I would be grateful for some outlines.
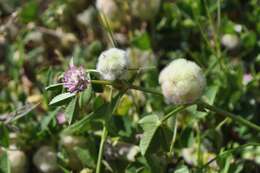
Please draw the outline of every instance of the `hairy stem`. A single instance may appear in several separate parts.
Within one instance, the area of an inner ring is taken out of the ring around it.
[[[100,145],[98,155],[98,159],[97,164],[96,173],[100,173],[101,169],[101,165],[103,154],[104,149],[104,145],[108,132],[106,127],[104,124],[103,128],[103,132],[102,133]]]
[[[161,122],[165,122],[167,120],[172,116],[176,116],[177,113],[182,111],[190,105],[182,105],[178,106],[178,107],[174,109],[166,115],[165,115],[161,121]]]
[[[204,108],[214,112],[221,115],[225,117],[231,118],[232,120],[237,122],[238,123],[246,126],[259,132],[260,132],[260,126],[257,125],[245,119],[240,116],[234,114],[221,109],[216,107],[212,105],[210,105],[204,102],[199,102],[198,105],[203,107]]]
[[[103,130],[101,138],[100,146],[99,148],[98,157],[97,166],[96,173],[100,173],[101,168],[101,164],[103,156],[104,146],[108,133],[108,131],[106,127],[106,125],[104,122],[103,126]],[[113,93],[113,89],[112,85],[110,89],[110,93],[109,97],[110,101],[112,101]],[[114,111],[113,109],[113,111],[112,114]]]
[[[129,85],[127,86],[126,86],[128,89],[132,89],[142,91],[148,93],[154,94],[157,95],[162,96],[162,94],[158,91],[152,89],[144,88],[137,86],[133,85]],[[94,84],[108,85],[120,87],[119,85],[121,84],[116,84],[110,81],[104,80],[91,80],[91,83]],[[121,88],[125,88],[125,86],[123,86],[122,84]]]

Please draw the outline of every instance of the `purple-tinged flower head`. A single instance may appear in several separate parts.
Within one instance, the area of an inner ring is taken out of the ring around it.
[[[56,116],[56,118],[58,122],[58,124],[64,124],[66,122],[66,118],[64,113],[62,112],[58,112]]]
[[[72,93],[77,92],[84,91],[82,90],[86,89],[89,82],[89,80],[87,76],[86,75],[84,68],[82,66],[78,67],[77,67],[74,65],[70,65],[69,69],[64,73],[63,82],[64,83],[64,87],[68,89],[68,91]]]

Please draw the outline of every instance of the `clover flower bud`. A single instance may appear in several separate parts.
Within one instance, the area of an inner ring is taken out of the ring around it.
[[[239,45],[240,40],[239,39],[237,35],[233,34],[225,34],[221,39],[221,41],[222,45],[226,47],[227,49],[232,50],[238,47]]]
[[[149,20],[154,17],[157,13],[159,9],[161,1],[162,0],[134,0],[131,4],[133,5],[131,6],[133,15],[140,18],[145,20]]]
[[[87,77],[83,67],[77,67],[73,65],[70,65],[69,69],[64,73],[63,84],[64,82],[64,87],[68,89],[68,91],[72,93],[75,92],[79,92],[84,90],[87,86],[89,82],[88,78]]]
[[[33,157],[33,162],[34,164],[38,169],[39,170],[44,173],[48,173],[57,171],[58,169],[57,159],[55,150],[51,147],[47,146],[43,146],[37,151]]]
[[[120,49],[114,48],[112,48],[103,52],[102,52],[98,59],[97,68],[97,70],[101,75],[104,79],[114,81],[112,80],[125,78],[126,75],[125,70],[127,70],[129,66],[129,60],[127,55],[125,51]]]
[[[11,170],[12,173],[23,173],[27,172],[27,158],[24,152],[19,150],[8,150],[8,158],[10,162]]]
[[[191,103],[198,99],[201,96],[206,85],[206,80],[203,74],[201,69],[196,63],[183,59],[178,59],[173,61],[166,67],[160,72],[159,78],[159,82],[161,85],[162,91],[164,96],[167,103],[180,104],[184,104]]]

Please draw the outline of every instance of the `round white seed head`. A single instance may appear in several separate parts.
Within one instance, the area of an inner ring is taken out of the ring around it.
[[[27,158],[24,152],[19,150],[8,150],[8,158],[10,162],[11,170],[12,173],[25,173],[27,170]]]
[[[121,79],[126,77],[126,71],[128,68],[130,63],[127,55],[125,51],[120,49],[114,48],[112,48],[103,52],[102,52],[98,59],[97,68],[97,70],[101,75],[104,79],[113,81],[113,80],[117,79]]]
[[[180,104],[186,104],[191,103],[198,99],[202,94],[206,85],[206,80],[200,67],[195,63],[194,62],[183,59],[178,59],[173,61],[167,66],[162,70],[159,76],[159,82],[161,85],[162,91],[164,96],[167,103]]]
[[[34,164],[38,169],[39,170],[44,173],[49,173],[57,171],[58,169],[57,159],[55,150],[51,147],[47,146],[43,146],[37,151],[33,157],[33,162]]]
[[[133,0],[131,3],[132,14],[137,17],[138,17],[144,20],[149,20],[154,17],[157,13],[159,9],[161,1],[162,0]]]
[[[221,39],[221,41],[222,45],[226,47],[227,49],[231,50],[237,48],[239,45],[240,41],[237,35],[233,34],[225,34]]]

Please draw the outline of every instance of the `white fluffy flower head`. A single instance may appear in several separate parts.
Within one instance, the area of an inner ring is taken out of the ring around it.
[[[97,0],[96,2],[96,6],[98,10],[99,10],[106,16],[111,19],[113,19],[117,17],[118,11],[119,10],[117,5],[115,1],[113,0]]]
[[[169,65],[162,70],[159,76],[159,82],[161,85],[162,91],[164,96],[167,103],[180,104],[186,104],[191,103],[198,99],[201,96],[206,85],[206,80],[201,69],[196,63],[183,59],[179,59],[172,61]]]
[[[18,172],[21,173],[25,173],[27,169],[26,170],[27,164],[27,158],[24,152],[19,150],[8,150],[8,158],[10,162],[11,168],[11,172],[18,173]]]
[[[112,48],[103,52],[102,52],[98,59],[97,68],[97,70],[101,75],[104,79],[113,81],[113,80],[117,79],[121,79],[125,77],[126,71],[128,68],[130,63],[127,55],[125,51],[120,49],[114,48]]]

